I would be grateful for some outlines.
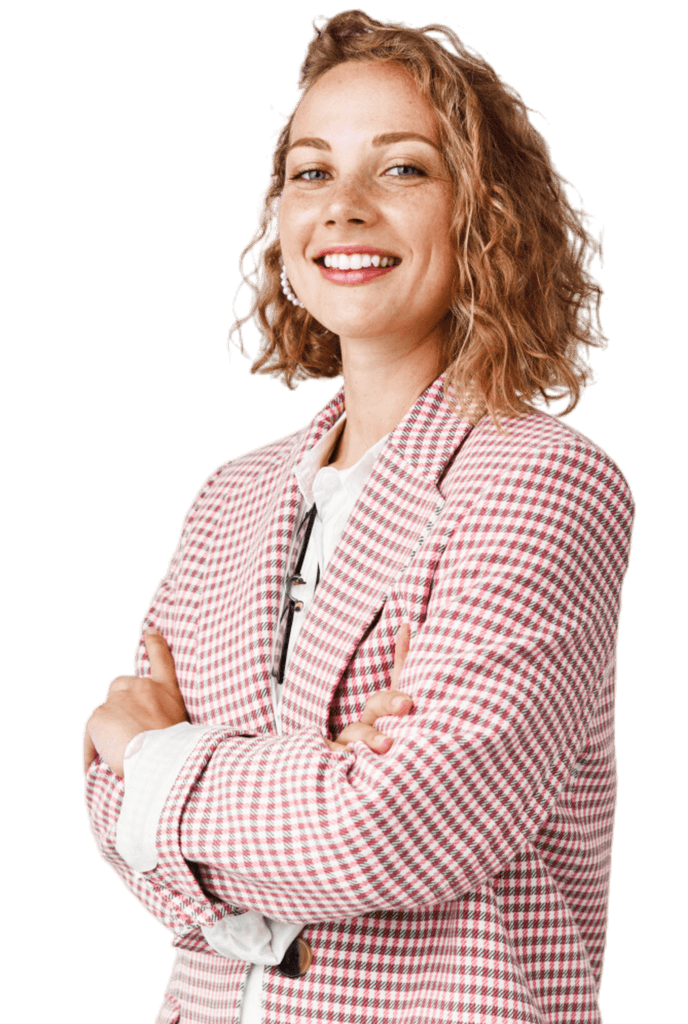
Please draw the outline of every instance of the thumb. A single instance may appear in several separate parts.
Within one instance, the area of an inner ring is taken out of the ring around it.
[[[163,636],[153,627],[149,627],[144,634],[144,640],[150,663],[150,672],[151,678],[160,683],[177,686],[178,685],[173,657]]]

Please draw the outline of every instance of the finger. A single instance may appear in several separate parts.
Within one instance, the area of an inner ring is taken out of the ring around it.
[[[178,686],[173,657],[163,636],[153,627],[149,627],[144,634],[144,640],[150,663],[150,676],[156,681],[164,684]]]
[[[84,772],[87,773],[90,766],[96,755],[96,750],[88,733],[86,733],[84,743]]]
[[[369,697],[360,719],[364,724],[373,725],[378,718],[390,715],[403,716],[412,709],[413,701],[411,697],[395,689],[377,691]]]
[[[357,722],[349,725],[337,736],[335,742],[342,744],[349,744],[358,741],[362,741],[372,750],[377,753],[386,753],[390,748],[393,742],[391,738],[384,735],[376,729],[361,722]]]
[[[397,631],[395,639],[395,647],[394,662],[391,679],[391,688],[395,688],[410,646],[410,624],[404,622]]]
[[[117,677],[110,685],[108,692],[108,697],[109,697],[119,692],[130,689],[132,685],[136,680],[135,677]]]

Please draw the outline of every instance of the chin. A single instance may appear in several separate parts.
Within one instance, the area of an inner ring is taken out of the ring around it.
[[[307,307],[313,316],[325,327],[339,337],[378,337],[388,335],[399,329],[398,316],[382,316],[379,307],[367,300],[363,303],[356,303],[347,297],[347,300],[336,304],[346,308],[337,309],[334,303],[326,304],[319,302]]]
[[[327,329],[340,338],[369,338],[384,337],[394,333],[399,326],[386,320],[381,322],[379,318],[347,318],[335,319],[330,316],[325,319],[317,318]]]

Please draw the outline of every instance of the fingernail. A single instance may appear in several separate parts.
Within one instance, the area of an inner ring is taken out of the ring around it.
[[[159,630],[153,626],[149,626],[145,631],[147,635],[160,635]]]
[[[392,743],[391,738],[382,736],[376,738],[374,742],[376,749],[385,752],[391,747]]]
[[[410,698],[395,697],[392,702],[392,706],[393,710],[398,711],[404,710],[405,711],[410,709],[412,702]]]

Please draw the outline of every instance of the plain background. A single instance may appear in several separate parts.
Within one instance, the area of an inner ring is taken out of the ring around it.
[[[271,6],[208,1],[25,2],[7,8],[0,31],[2,114],[2,314],[3,516],[4,729],[2,746],[5,826],[3,1016],[10,1021],[153,1022],[173,959],[168,938],[100,860],[88,831],[82,798],[81,753],[83,724],[114,676],[131,671],[140,622],[177,541],[183,516],[206,475],[227,459],[304,425],[336,390],[336,382],[308,383],[292,394],[273,380],[248,376],[248,362],[226,346],[241,250],[253,234],[276,135],[295,102],[297,75],[315,16],[334,14],[342,5],[302,0]],[[680,34],[667,4],[504,2],[465,4],[400,0],[366,5],[371,16],[411,23],[447,22],[521,92],[563,175],[575,185],[605,246],[603,323],[611,343],[592,360],[597,380],[569,421],[606,449],[625,471],[638,502],[634,546],[623,597],[618,670],[618,754],[620,778],[607,957],[601,998],[606,1024],[680,1020],[684,1014],[684,817],[685,675],[680,649],[685,617],[683,398],[685,383],[682,251],[685,187],[678,67]]]

